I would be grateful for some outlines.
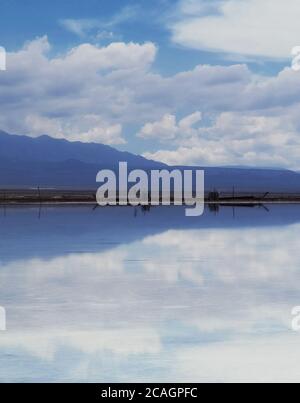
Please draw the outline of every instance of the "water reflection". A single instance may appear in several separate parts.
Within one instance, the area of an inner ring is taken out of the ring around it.
[[[7,309],[7,332],[0,332],[0,379],[11,381],[168,381],[297,380],[300,369],[300,334],[291,333],[291,307],[300,304],[299,236],[300,232],[300,206],[271,206],[268,212],[260,208],[250,209],[236,208],[234,218],[230,208],[221,208],[217,217],[207,210],[203,218],[190,220],[185,217],[183,208],[157,208],[145,213],[129,208],[110,208],[106,209],[68,208],[46,209],[39,220],[34,209],[9,209],[1,221],[0,234],[0,304]]]

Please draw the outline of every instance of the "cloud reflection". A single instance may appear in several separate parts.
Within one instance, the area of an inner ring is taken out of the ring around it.
[[[20,360],[30,366],[32,379],[44,371],[53,375],[53,379],[126,381],[149,380],[223,381],[242,380],[292,380],[300,370],[299,336],[290,331],[290,308],[299,304],[300,279],[298,243],[300,224],[274,227],[230,228],[214,228],[167,230],[127,244],[116,244],[112,249],[94,253],[74,253],[48,258],[32,258],[3,262],[0,266],[0,304],[6,307],[8,316],[8,332],[0,333],[0,361],[6,363],[8,351],[17,359],[9,372],[0,368],[0,379],[25,379]],[[65,364],[60,363],[63,356]]]

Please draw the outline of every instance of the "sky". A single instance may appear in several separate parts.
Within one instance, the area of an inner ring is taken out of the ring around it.
[[[75,141],[103,143],[171,164],[218,166],[240,166],[279,167],[300,170],[300,72],[297,59],[300,43],[299,0],[87,0],[0,0],[0,45],[7,50],[7,71],[0,71],[0,130],[37,137],[43,134]]]

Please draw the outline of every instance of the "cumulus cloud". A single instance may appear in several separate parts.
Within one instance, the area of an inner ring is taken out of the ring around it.
[[[164,162],[171,165],[229,165],[233,163],[239,165],[291,167],[297,169],[300,156],[300,138],[295,126],[288,117],[280,117],[256,115],[246,115],[239,113],[228,112],[219,114],[212,125],[195,129],[190,133],[189,129],[174,140],[175,149],[162,149],[153,153],[148,152],[143,154],[148,158]],[[186,135],[190,135],[187,142]]]
[[[289,0],[285,2],[281,0],[238,0],[212,1],[210,5],[204,0],[180,0],[177,21],[171,25],[172,36],[175,43],[192,48],[220,52],[225,52],[229,54],[285,59],[289,58],[291,50],[298,42],[300,35],[299,17],[300,5],[299,0]]]
[[[90,115],[81,116],[81,122],[76,121],[77,125],[81,126],[82,130],[78,133],[72,126],[69,128],[63,125],[63,123],[58,119],[49,119],[51,118],[35,115],[28,115],[25,120],[25,123],[30,131],[30,133],[38,135],[42,133],[46,133],[55,138],[64,138],[66,135],[69,141],[76,141],[100,143],[110,145],[118,145],[125,144],[126,140],[122,136],[122,125],[118,124],[108,126],[96,116]]]
[[[168,114],[164,115],[160,121],[145,124],[137,135],[138,137],[146,139],[156,138],[160,141],[172,140],[176,138],[180,133],[184,136],[195,133],[195,128],[194,130],[193,125],[200,122],[202,118],[201,112],[196,112],[180,120],[177,125],[176,116]]]
[[[109,144],[124,144],[125,140],[122,136],[122,119],[118,119],[118,114],[130,104],[130,89],[120,85],[117,75],[123,76],[145,74],[155,57],[156,48],[151,42],[142,45],[131,43],[114,43],[104,47],[99,47],[88,44],[83,44],[58,57],[50,58],[48,54],[50,47],[47,37],[43,37],[28,43],[19,51],[8,55],[8,69],[5,75],[0,75],[0,102],[2,113],[0,119],[1,128],[10,132],[30,134],[34,136],[42,134],[48,134],[54,137],[65,137],[71,140],[94,141]]]
[[[227,67],[211,66],[197,66],[194,70],[180,73],[166,78],[152,72],[151,67],[156,57],[157,49],[153,43],[138,44],[120,42],[101,47],[85,43],[53,58],[49,54],[50,46],[46,36],[27,43],[21,50],[8,54],[8,70],[0,76],[0,104],[2,112],[0,119],[0,127],[9,132],[34,135],[49,134],[55,137],[78,138],[85,133],[89,133],[84,139],[90,137],[90,133],[110,131],[118,134],[107,143],[113,144],[124,143],[125,139],[120,137],[120,127],[129,124],[136,124],[161,118],[162,114],[170,114],[170,110],[189,109],[194,104],[206,103],[208,109],[228,108],[234,101],[234,91],[244,91],[246,85],[252,77],[246,66],[240,65]],[[97,116],[97,122],[89,116]],[[104,141],[101,134],[98,141]]]
[[[299,169],[299,140],[300,74],[288,66],[274,77],[254,75],[244,63],[224,66],[199,65],[191,70],[180,72],[174,75],[163,77],[152,69],[158,49],[152,42],[143,44],[118,42],[105,46],[96,46],[89,43],[84,43],[58,55],[49,52],[51,47],[46,36],[27,43],[20,50],[7,55],[7,70],[0,75],[0,128],[11,133],[33,135],[48,134],[52,136],[71,140],[94,141],[114,145],[123,144],[127,141],[134,141],[129,135],[129,129],[140,127],[138,136],[152,141],[151,153],[146,153],[149,143],[145,143],[145,156],[171,163],[200,164],[218,165],[223,164],[251,164],[284,166]],[[168,148],[159,146],[166,141],[173,142]]]

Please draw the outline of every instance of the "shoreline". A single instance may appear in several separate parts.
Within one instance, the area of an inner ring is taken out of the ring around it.
[[[90,206],[107,207],[105,206],[100,206],[95,199],[95,201],[77,201],[79,200],[57,201],[52,200],[44,201],[25,200],[23,201],[8,200],[4,201],[0,201],[0,207],[27,206],[33,206],[37,207],[42,206],[56,207],[65,206]],[[300,200],[286,199],[282,199],[280,200],[248,200],[240,201],[236,200],[226,201],[218,200],[220,201],[211,201],[205,200],[204,203],[207,206],[216,206],[233,207],[237,206],[246,207],[251,207],[267,205],[276,204],[300,204]],[[189,206],[183,201],[181,205],[177,205],[172,202],[169,204],[163,204],[162,201],[159,205],[150,203],[145,206],[154,207],[172,207]],[[112,204],[107,206],[114,207],[135,207],[130,204],[131,203],[123,204],[118,203],[114,205]],[[139,205],[138,207],[143,205]]]
[[[96,190],[77,190],[43,189],[0,189],[0,206],[18,206],[22,205],[43,206],[83,205],[92,206],[98,205],[96,199]],[[206,192],[205,197],[205,204],[213,206],[215,205],[224,206],[247,206],[252,207],[257,205],[270,204],[300,204],[300,194],[268,193],[264,195],[261,193],[247,192],[238,192],[233,195],[227,192],[221,192],[217,198],[211,198],[211,193]],[[171,205],[174,205],[174,195],[171,195]],[[152,204],[149,200],[149,206],[157,207],[157,204]],[[182,199],[176,199],[184,205],[186,204]],[[159,206],[163,206],[163,202],[161,197]],[[131,206],[129,202],[123,207]],[[116,206],[120,205],[118,199]]]

